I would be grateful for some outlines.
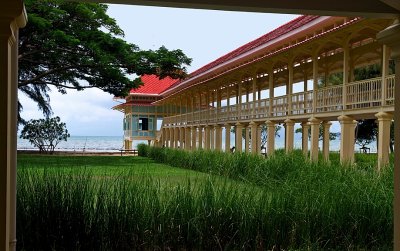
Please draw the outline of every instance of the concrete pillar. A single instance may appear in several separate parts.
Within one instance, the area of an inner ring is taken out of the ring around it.
[[[188,151],[192,150],[191,149],[191,137],[190,132],[191,134],[191,129],[190,127],[186,127],[184,128],[185,136],[184,143],[185,141],[184,149]]]
[[[182,127],[176,127],[174,133],[174,148],[178,148],[183,149],[184,137],[184,128]]]
[[[391,48],[391,56],[395,62],[395,72],[397,73],[395,76],[395,83],[400,83],[400,22],[398,18],[395,22],[384,30],[378,33],[377,36],[378,41],[385,44]],[[394,221],[394,251],[400,251],[400,154],[397,152],[395,155],[394,166]],[[395,107],[394,120],[398,122],[395,123],[394,138],[395,136],[394,149],[400,149],[400,88],[395,88]]]
[[[261,136],[262,126],[258,126],[257,129],[257,149],[259,150],[257,150],[259,154],[262,154],[261,147]]]
[[[191,139],[192,141],[191,146],[191,150],[194,151],[197,149],[197,128],[194,126],[192,126],[191,129]]]
[[[10,251],[16,249],[16,182],[17,134],[17,115],[18,107],[17,103],[18,73],[18,29],[25,26],[27,19],[23,3],[24,2],[20,0],[2,2],[2,8],[0,11],[0,81],[2,88],[0,95],[0,132],[1,130],[0,139],[0,202],[0,250]]]
[[[286,131],[285,136],[286,134],[285,140],[286,144],[285,148],[286,152],[287,153],[292,151],[294,147],[294,126],[295,122],[293,120],[287,119],[284,121],[286,126]]]
[[[311,161],[318,162],[318,158],[319,138],[319,132],[320,120],[314,117],[312,117],[309,121],[310,126],[311,130],[311,138],[310,157]]]
[[[393,116],[393,115],[384,112],[380,112],[375,115],[377,117],[378,121],[378,154],[378,170],[379,170],[383,167],[389,163],[389,155],[390,133],[390,127]]]
[[[332,124],[330,121],[325,121],[322,123],[323,127],[323,152],[324,160],[328,162],[329,160],[329,155],[330,149],[329,151],[330,141],[330,128]]]
[[[203,149],[203,127],[201,126],[199,126],[198,135],[198,149],[200,149],[198,150]]]
[[[242,135],[243,125],[239,123],[237,123],[236,126],[235,135],[236,133],[235,138],[236,141],[235,146],[235,151],[238,152],[242,152]]]
[[[169,142],[168,147],[173,148],[174,148],[174,140],[175,128],[171,127],[170,129],[169,127]]]
[[[256,154],[258,153],[257,142],[257,138],[258,124],[253,121],[251,122],[250,122],[249,126],[251,129],[251,153]]]
[[[212,125],[210,128],[210,148],[211,150],[215,150],[215,129]]]
[[[275,148],[275,123],[271,121],[266,121],[267,131],[267,154],[268,156],[272,156],[274,154]]]
[[[244,150],[246,153],[250,151],[249,150],[250,144],[249,145],[250,140],[249,136],[250,132],[250,130],[249,126],[246,126],[245,129],[245,148]]]
[[[308,148],[309,132],[310,126],[307,122],[303,122],[301,123],[302,129],[302,150],[304,155],[307,156],[308,156]]]
[[[230,151],[230,135],[231,125],[229,124],[225,124],[225,152],[229,153]]]
[[[222,129],[220,125],[215,125],[215,150],[220,151],[222,151]]]
[[[205,144],[204,149],[206,150],[210,150],[210,126],[206,125],[208,126],[205,126]]]
[[[341,132],[340,153],[340,159],[341,163],[346,164],[352,164],[354,161],[354,152],[355,134],[355,130],[356,122],[352,118],[348,116],[343,115],[338,117],[341,127]]]
[[[185,141],[185,127],[177,127],[175,133],[176,131],[175,140],[175,148],[177,148],[184,149]],[[179,146],[178,144],[179,141]]]

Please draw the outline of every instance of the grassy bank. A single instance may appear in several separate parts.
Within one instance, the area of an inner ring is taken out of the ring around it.
[[[392,245],[392,212],[391,205],[392,195],[391,168],[380,175],[365,170],[345,169],[333,166],[310,165],[297,154],[288,156],[278,155],[274,162],[267,162],[270,168],[262,177],[256,177],[266,171],[264,162],[247,155],[231,155],[225,156],[209,152],[189,153],[162,148],[158,161],[166,157],[176,164],[189,163],[192,169],[199,163],[206,165],[200,173],[193,170],[177,169],[142,157],[48,157],[24,156],[18,158],[18,249],[35,250],[67,250],[204,249],[251,250],[314,249],[387,249]],[[237,161],[236,166],[224,169],[224,160],[230,165]],[[152,151],[155,159],[156,150],[147,149],[147,155]]]

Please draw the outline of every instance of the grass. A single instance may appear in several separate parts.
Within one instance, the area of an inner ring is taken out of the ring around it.
[[[388,250],[392,245],[392,203],[393,195],[392,166],[379,174],[369,169],[344,167],[325,164],[315,165],[307,162],[298,151],[288,156],[279,151],[275,158],[266,160],[255,156],[240,154],[226,154],[211,152],[186,152],[177,150],[150,148],[145,148],[146,153],[158,162],[144,157],[62,157],[18,156],[18,200],[17,204],[18,250],[150,250],[158,249],[233,250],[245,249],[252,250],[318,250],[322,249],[341,250]],[[184,168],[174,168],[162,163],[170,164]]]

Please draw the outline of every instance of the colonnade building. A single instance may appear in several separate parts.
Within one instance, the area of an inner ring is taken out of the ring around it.
[[[124,103],[113,107],[125,113],[124,126],[126,148],[131,147],[132,140],[145,139],[153,141],[155,145],[189,150],[204,149],[229,151],[231,147],[235,147],[236,151],[248,151],[259,155],[261,147],[261,127],[266,126],[267,132],[266,154],[271,155],[275,151],[275,126],[282,123],[285,127],[285,148],[287,152],[294,149],[294,123],[302,123],[302,150],[314,161],[318,160],[319,129],[323,127],[323,146],[322,151],[325,159],[329,159],[329,136],[331,121],[340,121],[340,160],[351,164],[354,160],[355,126],[358,119],[376,119],[379,128],[377,153],[379,168],[388,163],[389,157],[390,125],[393,119],[395,78],[394,71],[389,57],[391,48],[378,42],[376,38],[378,33],[393,23],[393,19],[371,19],[343,17],[315,16],[301,16],[215,60],[192,73],[185,80],[155,80],[153,76],[143,76],[144,85],[137,90],[133,90]],[[139,126],[140,118],[152,118],[153,128],[147,127],[147,131]],[[368,68],[375,68],[375,75],[371,76],[359,73]],[[144,92],[140,90],[159,84],[160,89]],[[157,119],[163,118],[160,130],[155,131]],[[222,149],[222,128],[225,128],[225,149]],[[231,128],[235,129],[235,142],[230,141]],[[243,132],[246,144],[242,144]],[[307,143],[311,134],[311,145]],[[146,109],[142,108],[145,99]]]

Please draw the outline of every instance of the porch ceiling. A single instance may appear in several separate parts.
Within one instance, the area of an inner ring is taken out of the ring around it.
[[[102,2],[120,4],[126,4],[152,6],[174,7],[183,8],[210,9],[220,10],[243,11],[257,12],[280,13],[303,14],[317,15],[344,16],[382,17],[393,17],[400,15],[400,3],[396,0],[355,0],[351,1],[345,0],[337,0],[333,2],[328,0],[303,0],[299,1],[287,0],[266,0],[262,1],[258,0],[246,0],[248,1],[237,0],[152,0],[83,0],[89,2]]]

